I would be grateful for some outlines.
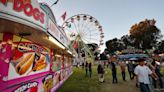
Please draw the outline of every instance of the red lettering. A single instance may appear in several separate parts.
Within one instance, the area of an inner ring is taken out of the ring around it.
[[[34,19],[39,20],[40,16],[40,12],[39,9],[35,8],[34,7],[33,13]]]
[[[43,25],[44,21],[44,18],[45,16],[43,12],[40,12],[38,8],[33,8],[33,6],[29,3],[23,3],[23,0],[13,0],[14,2],[13,9],[18,12],[24,11],[22,12],[26,13],[24,14],[28,16],[33,16],[34,19],[40,21]]]
[[[40,21],[43,25],[44,21],[44,13],[41,12],[40,15]]]
[[[13,9],[16,11],[21,12],[23,8],[23,1],[21,0],[14,0],[14,4]]]
[[[1,3],[5,5],[7,2],[7,0],[0,0]]]
[[[33,12],[33,10],[32,12],[33,8],[31,4],[28,3],[24,5],[24,13],[28,16],[32,16]]]

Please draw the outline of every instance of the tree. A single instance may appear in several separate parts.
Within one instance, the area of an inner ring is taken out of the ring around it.
[[[128,46],[133,46],[134,41],[133,40],[129,35],[123,35],[120,40],[124,43],[126,49]]]
[[[104,52],[107,54],[109,54],[109,50],[106,48],[105,47]]]
[[[98,44],[94,43],[89,43],[91,44],[87,44],[90,49],[93,53],[94,57],[95,55],[95,60],[98,60],[98,56],[100,53],[98,49]]]
[[[110,54],[114,54],[114,52],[123,50],[124,48],[125,50],[125,46],[124,43],[120,40],[116,38],[115,38],[111,40],[109,40],[106,42],[106,46],[108,50],[108,51]]]
[[[100,60],[108,60],[107,54],[104,52],[100,54]]]
[[[164,53],[164,40],[163,40],[159,42],[158,45],[158,49],[159,53]]]
[[[142,50],[148,49],[152,49],[152,47],[156,46],[157,43],[160,38],[162,37],[161,32],[155,25],[156,21],[154,19],[150,20],[146,19],[145,20],[140,22],[137,24],[135,24],[131,27],[130,32],[130,36],[134,41],[134,46],[137,48],[144,49]]]
[[[90,49],[94,52],[98,47],[99,46],[95,43],[90,43],[92,44],[87,44]]]

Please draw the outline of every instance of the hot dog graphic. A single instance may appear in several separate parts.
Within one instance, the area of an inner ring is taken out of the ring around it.
[[[32,72],[35,71],[33,72],[41,70],[46,68],[47,64],[48,63],[44,60],[47,58],[43,55],[42,54],[38,60],[33,62],[33,66],[31,70],[32,71],[30,71],[26,74],[28,75]]]
[[[29,69],[32,64],[34,60],[34,54],[30,53],[26,55],[23,59],[23,60],[18,63],[15,68],[17,73],[21,75],[27,72],[28,68]]]
[[[36,62],[32,69],[33,71],[37,71],[43,69],[47,66],[47,63],[45,61],[45,56],[41,56],[39,60],[37,61]]]

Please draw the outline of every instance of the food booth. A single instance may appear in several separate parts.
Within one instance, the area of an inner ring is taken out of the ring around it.
[[[1,0],[0,3],[0,66],[1,64],[0,71],[0,92],[55,92],[72,73],[72,54],[68,47],[69,41],[66,36],[64,31],[58,27],[56,23],[55,18],[50,8],[45,4],[40,4],[35,0]]]

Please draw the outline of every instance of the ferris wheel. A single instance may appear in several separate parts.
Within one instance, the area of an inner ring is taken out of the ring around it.
[[[72,41],[72,45],[74,48],[78,48],[80,47],[79,43],[81,43],[81,48],[82,46],[85,50],[86,52],[87,50],[89,54],[90,52],[90,50],[89,50],[87,45],[85,44],[97,44],[99,48],[103,43],[104,33],[102,27],[98,21],[98,20],[91,16],[86,14],[77,14],[79,15],[75,15],[69,18],[63,23],[62,27],[66,33],[67,37]]]

